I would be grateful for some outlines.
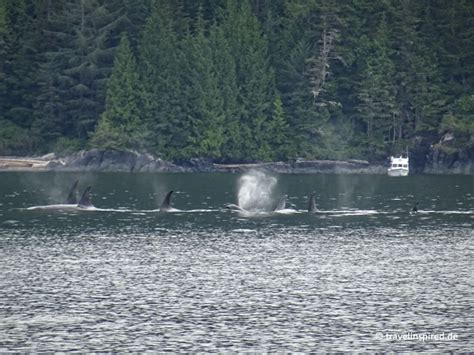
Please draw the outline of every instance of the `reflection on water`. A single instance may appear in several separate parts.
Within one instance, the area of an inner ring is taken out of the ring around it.
[[[413,177],[394,179],[376,176],[280,176],[276,193],[288,193],[289,203],[298,213],[247,216],[224,209],[223,204],[237,200],[235,187],[238,176],[214,174],[174,175],[100,174],[80,177],[93,183],[95,211],[28,211],[23,208],[50,202],[46,188],[51,181],[66,186],[76,175],[2,174],[0,226],[0,351],[203,351],[437,351],[469,351],[474,347],[472,314],[473,206],[471,179],[460,177]],[[450,341],[387,340],[375,338],[379,334],[429,333],[455,333],[459,339]],[[169,188],[177,190],[173,205],[182,210],[175,213],[152,212]],[[319,213],[305,213],[308,196],[314,189],[317,193]],[[409,215],[414,199],[420,201],[418,215]]]

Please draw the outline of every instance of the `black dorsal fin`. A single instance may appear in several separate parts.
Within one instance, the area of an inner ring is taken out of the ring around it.
[[[171,207],[171,196],[173,192],[173,189],[166,194],[166,195],[161,205],[160,209],[165,210],[170,209]]]
[[[316,201],[315,197],[315,193],[312,193],[310,196],[308,206],[308,212],[313,212],[317,211]]]
[[[417,213],[418,211],[418,202],[415,202],[415,203],[412,209],[412,212]]]
[[[65,202],[65,204],[77,204],[77,192],[78,180],[76,180],[72,186],[69,193],[67,198]]]
[[[275,211],[277,211],[285,209],[286,205],[287,195],[283,195],[279,200],[274,210]]]
[[[81,206],[86,207],[90,207],[92,206],[90,193],[91,189],[91,186],[88,186],[84,191],[80,200],[79,201],[78,205]]]

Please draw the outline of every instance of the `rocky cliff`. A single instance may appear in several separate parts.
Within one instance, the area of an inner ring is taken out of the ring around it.
[[[416,137],[414,147],[410,152],[410,161],[411,171],[415,173],[438,174],[463,174],[474,175],[474,137],[471,137],[471,142],[461,142],[448,132],[440,138],[431,136],[423,137]]]
[[[140,153],[129,151],[106,150],[92,149],[93,150],[81,151],[66,157],[58,160],[52,161],[50,168],[54,170],[73,171],[113,171],[136,172],[183,172],[188,170],[185,168],[145,153]]]
[[[460,150],[448,149],[450,148],[442,145],[435,145],[430,148],[423,171],[423,173],[432,174],[459,174],[474,175],[474,147]]]

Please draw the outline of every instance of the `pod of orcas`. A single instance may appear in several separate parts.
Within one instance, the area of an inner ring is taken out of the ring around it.
[[[90,194],[92,187],[87,185],[80,198],[78,198],[78,179],[73,184],[66,199],[63,204],[56,204],[40,206],[35,206],[27,208],[27,210],[34,210],[38,209],[45,210],[80,210],[95,209],[92,203]],[[165,212],[180,211],[172,207],[171,198],[174,191],[170,190],[165,196],[158,211]],[[313,191],[308,199],[307,212],[312,213],[319,212],[316,203],[316,195]],[[288,196],[287,195],[283,195],[272,210],[272,212],[285,211]],[[236,204],[229,203],[224,206],[228,209],[239,212],[248,213],[249,211]],[[418,202],[416,202],[410,212],[415,215],[418,211]]]
[[[91,201],[91,197],[90,193],[92,188],[91,186],[87,186],[83,192],[80,198],[78,198],[78,190],[77,192],[78,184],[78,180],[76,180],[72,186],[66,199],[62,204],[56,204],[40,206],[35,206],[27,208],[27,210],[76,210],[93,209],[94,207]]]
[[[34,206],[26,208],[26,210],[50,210],[69,211],[92,210],[97,210],[92,203],[91,194],[92,186],[87,186],[79,199],[78,188],[79,181],[77,179],[73,184],[64,202],[60,204],[52,204],[48,205]],[[166,195],[160,207],[159,211],[165,212],[178,211],[171,206],[171,196],[174,191],[169,191]]]

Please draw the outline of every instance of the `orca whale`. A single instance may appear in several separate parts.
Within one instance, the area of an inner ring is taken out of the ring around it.
[[[279,211],[284,210],[286,206],[287,196],[288,195],[283,195],[279,200],[277,204],[273,210],[275,212]]]
[[[90,192],[91,190],[91,186],[88,186],[84,191],[77,205],[78,205],[78,207],[88,208],[93,207],[91,200]]]
[[[413,213],[417,213],[418,211],[418,202],[415,202],[415,203],[411,211]]]
[[[90,193],[91,189],[91,186],[88,186],[84,191],[79,201],[75,203],[66,203],[74,200],[72,199],[75,198],[77,187],[77,180],[73,186],[68,197],[65,204],[56,204],[40,206],[36,206],[28,207],[27,210],[49,210],[68,211],[72,211],[89,210],[94,209],[94,206],[92,205]]]
[[[276,212],[285,210],[287,198],[287,195],[283,195],[278,201],[275,207],[273,208],[272,212]],[[236,204],[235,204],[230,203],[225,205],[225,208],[236,211],[246,213],[251,213],[255,211],[252,211],[246,210],[240,206]]]
[[[315,193],[312,193],[309,198],[308,205],[308,212],[312,213],[318,211],[316,204]]]
[[[77,192],[78,180],[76,180],[72,186],[69,193],[67,198],[65,202],[65,204],[77,204],[78,201],[77,196]]]
[[[163,201],[159,209],[160,212],[170,212],[179,211],[179,210],[172,207],[171,202],[171,197],[174,191],[172,190],[168,192],[163,200]]]
[[[239,206],[235,204],[230,203],[225,205],[225,208],[232,210],[238,211],[241,212],[249,212],[245,210]]]

